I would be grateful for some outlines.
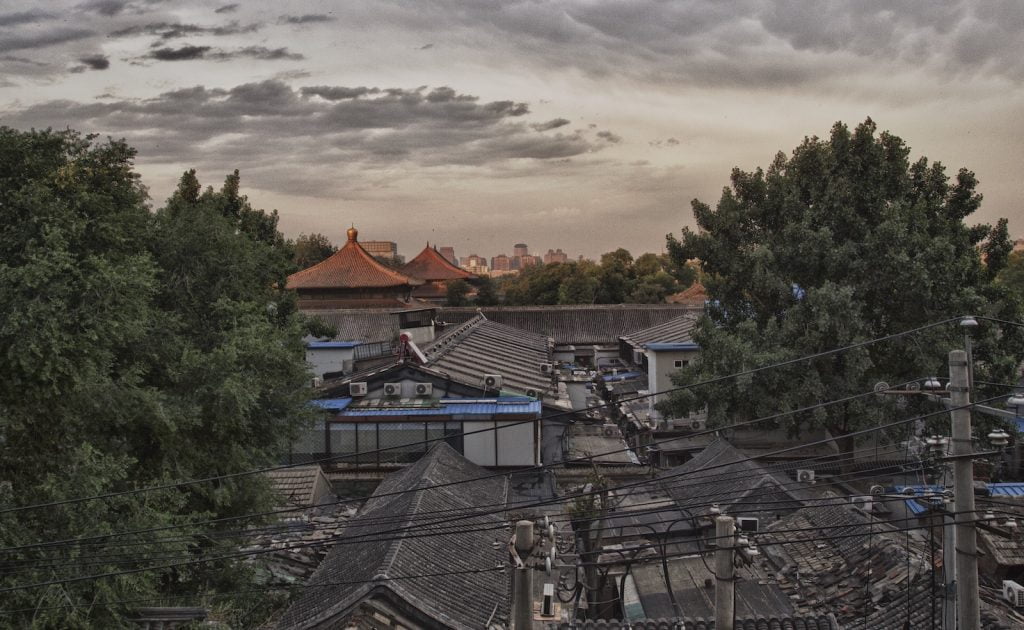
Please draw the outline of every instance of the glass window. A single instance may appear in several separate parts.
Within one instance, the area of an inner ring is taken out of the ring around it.
[[[425,435],[425,422],[380,422],[379,427],[379,448],[384,449],[379,454],[381,464],[388,463],[406,463],[416,461],[425,451],[426,446],[423,442]]]

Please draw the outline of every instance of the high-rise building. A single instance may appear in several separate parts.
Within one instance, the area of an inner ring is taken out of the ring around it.
[[[528,250],[527,244],[523,243],[516,243],[513,248],[513,257],[521,257],[529,255]]]
[[[489,275],[488,260],[476,254],[472,254],[468,256],[460,258],[460,267],[468,271],[477,275]]]
[[[542,259],[545,264],[560,263],[568,263],[568,255],[559,248],[555,251],[549,249]]]
[[[510,257],[504,254],[500,254],[491,258],[491,269],[494,271],[509,271],[512,269]]]
[[[364,250],[372,256],[381,258],[396,259],[398,255],[397,252],[397,243],[389,241],[364,241],[359,243]]]
[[[446,259],[454,265],[458,266],[458,259],[455,255],[454,248],[450,246],[443,246],[439,248],[439,253]]]

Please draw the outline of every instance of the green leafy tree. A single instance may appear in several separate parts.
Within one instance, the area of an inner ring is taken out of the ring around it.
[[[1009,254],[1006,266],[997,274],[997,283],[1007,288],[1020,298],[1024,298],[1024,251],[1014,251]]]
[[[692,258],[700,261],[711,303],[694,337],[702,349],[700,359],[677,378],[680,385],[860,342],[963,314],[985,314],[1019,321],[1019,303],[988,279],[998,272],[1007,246],[1005,229],[966,225],[964,221],[981,203],[974,174],[962,168],[950,182],[942,164],[908,160],[909,150],[900,138],[887,132],[879,134],[870,119],[852,131],[837,122],[828,139],[808,138],[788,157],[779,153],[767,171],[744,172],[736,168],[715,210],[695,199],[693,209],[699,232],[684,229],[681,241],[669,237],[669,251],[680,266]],[[870,390],[877,381],[896,383],[944,372],[948,350],[962,346],[961,330],[951,324],[900,339],[763,372],[749,378],[674,394],[663,406],[664,412],[678,414],[707,406],[713,424],[733,423]],[[853,448],[852,432],[893,420],[892,404],[872,397],[816,410],[785,421],[794,433],[803,427],[824,427],[837,437],[845,451]],[[1014,382],[1024,343],[1020,331],[984,323],[979,329],[975,352],[977,381]],[[990,252],[986,267],[978,250]]]
[[[479,306],[494,306],[500,304],[500,298],[496,284],[492,278],[488,276],[480,276],[477,281],[477,293],[474,299],[474,303]]]
[[[301,234],[296,240],[294,246],[294,262],[299,269],[305,269],[313,266],[329,257],[337,251],[336,247],[331,243],[327,237],[319,233]]]
[[[468,296],[471,290],[470,285],[464,280],[458,279],[447,282],[446,291],[446,305],[453,307],[467,306],[469,302]]]
[[[294,309],[294,297],[281,290],[291,266],[291,251],[276,229],[276,214],[253,210],[237,190],[237,172],[220,191],[202,191],[193,171],[187,172],[167,206],[153,215],[148,211],[146,192],[133,168],[134,151],[122,142],[96,143],[73,132],[0,130],[0,452],[0,506],[8,509],[250,469],[274,462],[295,429],[309,417],[302,335],[309,328]],[[189,527],[188,522],[264,511],[272,504],[265,481],[256,475],[222,482],[0,514],[1,588],[122,571],[231,549],[210,534],[211,526]],[[0,594],[0,609],[17,612],[0,619],[0,627],[129,628],[127,600],[184,594],[198,602],[208,593],[236,591],[252,578],[252,570],[238,561],[220,561],[181,568],[64,583]],[[88,545],[31,547],[40,543],[100,535]],[[103,535],[180,524],[173,534]],[[234,529],[256,520],[225,521],[220,528]]]

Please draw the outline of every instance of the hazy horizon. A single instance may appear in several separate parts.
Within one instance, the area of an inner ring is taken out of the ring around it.
[[[977,173],[985,199],[972,224],[1007,216],[1014,237],[1024,228],[1018,201],[1021,157],[1024,4],[1012,2],[909,3],[691,2],[462,2],[427,0],[414,3],[256,2],[211,4],[154,0],[100,0],[45,3],[36,7],[0,0],[0,123],[18,128],[53,127],[124,137],[139,150],[137,166],[159,207],[185,169],[197,168],[202,184],[219,186],[228,171],[241,169],[242,188],[256,207],[280,210],[282,230],[289,236],[319,231],[339,245],[349,224],[358,226],[361,240],[396,240],[403,255],[413,257],[428,241],[490,258],[523,241],[540,256],[550,248],[592,258],[621,246],[637,254],[663,251],[665,234],[693,224],[690,199],[715,203],[734,165],[746,170],[767,166],[777,151],[789,152],[807,135],[825,136],[837,119],[854,126],[868,117],[905,139],[913,153],[943,162],[951,174],[964,165]]]

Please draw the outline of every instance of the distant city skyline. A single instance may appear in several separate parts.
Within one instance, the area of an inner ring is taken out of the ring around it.
[[[837,119],[853,126],[869,117],[908,142],[911,161],[922,155],[942,162],[953,176],[961,166],[976,171],[985,200],[971,224],[1009,217],[1011,234],[1024,234],[1018,167],[1024,159],[1024,37],[1024,2],[840,3],[691,0],[684,2],[641,0],[466,2],[441,1],[342,3],[319,0],[206,3],[198,0],[59,0],[38,4],[0,0],[0,123],[22,129],[52,127],[124,138],[139,150],[136,165],[157,206],[162,205],[185,169],[196,168],[203,185],[219,186],[226,174],[240,168],[242,189],[256,207],[279,210],[285,235],[319,232],[340,243],[352,222],[374,238],[398,241],[408,255],[424,240],[443,242],[459,252],[500,252],[513,234],[541,252],[556,246],[593,258],[621,246],[633,252],[662,251],[665,235],[694,224],[689,202],[694,198],[715,205],[734,165],[746,170],[768,166],[778,150],[788,154],[806,135],[826,136]]]

